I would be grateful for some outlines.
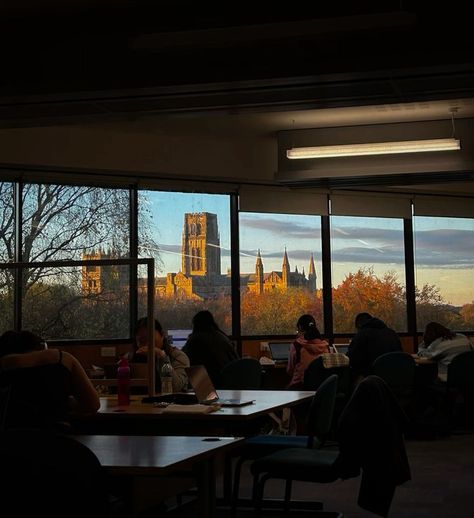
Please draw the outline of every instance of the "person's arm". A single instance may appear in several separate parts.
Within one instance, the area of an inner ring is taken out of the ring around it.
[[[427,347],[421,347],[422,343],[418,351],[418,356],[420,357],[432,359],[438,359],[443,356],[444,350],[440,346],[442,339],[436,339]]]
[[[62,362],[71,372],[73,398],[72,405],[72,410],[84,413],[94,413],[98,411],[100,407],[100,398],[94,386],[79,361],[73,356],[65,351],[62,351]]]
[[[173,390],[175,392],[180,392],[186,390],[188,386],[188,378],[185,369],[187,366],[188,368],[190,364],[189,359],[185,353],[176,349],[170,354],[170,361],[173,368],[172,380]]]

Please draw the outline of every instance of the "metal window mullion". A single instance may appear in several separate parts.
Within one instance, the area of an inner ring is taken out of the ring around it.
[[[15,237],[14,250],[14,261],[18,263],[22,262],[23,258],[22,245],[22,227],[22,217],[23,205],[22,201],[23,189],[23,182],[19,181],[14,183],[14,233]],[[14,329],[18,331],[21,330],[22,324],[22,282],[23,268],[17,267],[14,271],[14,288],[13,292],[14,304],[14,313],[13,318],[14,324]]]
[[[230,207],[231,259],[231,304],[232,326],[232,335],[237,344],[239,356],[242,354],[241,323],[240,281],[239,246],[239,223],[238,198],[238,194],[230,194]]]
[[[412,336],[413,340],[414,351],[417,351],[418,346],[417,331],[416,298],[415,276],[414,261],[414,250],[413,227],[413,223],[411,218],[404,218],[404,236],[405,258],[405,271],[406,293],[407,328],[407,332]]]
[[[323,287],[323,305],[324,327],[324,334],[332,345],[334,339],[333,318],[332,293],[331,262],[330,226],[330,216],[321,216],[321,228],[322,250],[322,265]]]

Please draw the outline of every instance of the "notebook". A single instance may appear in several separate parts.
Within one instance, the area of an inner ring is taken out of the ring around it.
[[[204,404],[210,404],[215,403],[225,407],[238,407],[253,404],[255,400],[224,399],[220,398],[204,365],[198,365],[185,368],[189,382],[194,391],[199,403]]]
[[[272,360],[276,363],[288,363],[289,354],[291,343],[289,342],[269,342],[268,344]]]

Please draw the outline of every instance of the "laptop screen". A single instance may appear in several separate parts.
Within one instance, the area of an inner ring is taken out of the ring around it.
[[[277,362],[284,362],[288,361],[290,348],[291,344],[290,342],[269,342],[269,347],[272,359]]]
[[[205,367],[202,365],[189,366],[185,369],[188,376],[188,380],[192,387],[199,402],[206,401],[211,401],[217,399],[218,395]]]

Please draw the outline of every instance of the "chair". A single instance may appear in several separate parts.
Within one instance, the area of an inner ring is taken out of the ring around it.
[[[304,390],[318,390],[322,382],[335,373],[338,378],[336,399],[333,420],[332,431],[335,432],[336,426],[340,415],[350,396],[352,389],[352,373],[349,365],[329,367],[324,367],[324,359],[322,355],[311,362],[305,371],[303,384]]]
[[[313,451],[319,451],[325,441],[331,427],[338,379],[336,375],[332,375],[322,383],[312,400],[308,417],[308,436],[284,436],[262,435],[250,438],[245,443],[241,452],[241,456],[238,460],[235,468],[232,501],[232,516],[235,516],[235,510],[238,500],[241,467],[243,462],[276,452],[283,449],[291,448],[301,450],[304,456]],[[328,458],[337,458],[337,452],[328,451],[323,454]]]
[[[409,353],[402,351],[392,351],[377,357],[372,366],[372,374],[381,378],[385,381],[392,391],[403,409],[412,417],[413,398],[415,391],[415,376],[416,364],[414,359]]]
[[[454,417],[456,408],[457,396],[461,396],[463,400],[463,409],[466,417],[471,418],[471,423],[474,416],[474,350],[470,350],[462,353],[454,357],[448,366],[446,387],[449,406],[450,421]]]
[[[239,390],[256,390],[261,388],[262,382],[262,368],[260,362],[253,358],[241,358],[230,362],[221,369],[220,376],[221,383],[220,383],[218,388],[222,389]]]
[[[396,485],[403,483],[410,478],[410,473],[404,445],[402,432],[406,422],[406,417],[386,383],[378,376],[369,376],[357,386],[342,414],[338,428],[339,452],[314,448],[288,448],[255,460],[251,467],[254,478],[254,496],[256,516],[260,515],[265,485],[266,481],[273,478],[285,480],[284,511],[288,512],[291,498],[292,481],[301,481],[321,483],[330,483],[340,478],[344,479],[359,476],[361,469],[363,473],[360,486],[358,502],[360,506],[385,517],[390,507]],[[335,396],[335,385],[331,404],[329,398],[325,400],[325,407],[318,410],[328,426],[328,415],[332,413]]]
[[[111,515],[105,474],[96,456],[86,447],[71,437],[35,428],[36,429],[10,429],[0,434],[0,470],[2,474],[2,513],[11,518],[19,518],[38,514],[54,518],[82,518],[86,516],[94,518],[106,518]]]

